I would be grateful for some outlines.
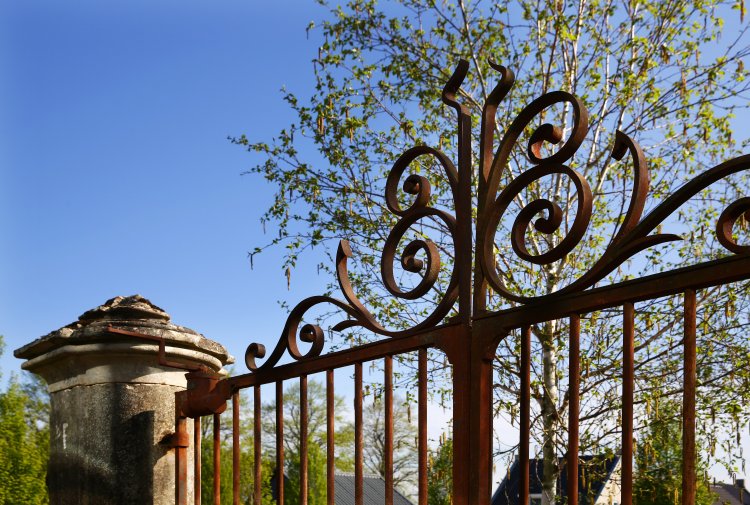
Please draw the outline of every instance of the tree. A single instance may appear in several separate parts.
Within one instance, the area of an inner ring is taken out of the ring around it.
[[[393,405],[393,483],[395,488],[405,496],[413,496],[418,472],[417,459],[417,428],[411,421],[407,404],[402,400],[394,398]],[[386,475],[386,468],[385,417],[384,404],[381,398],[377,397],[365,406],[363,413],[364,425],[363,429],[364,437],[363,449],[364,455],[364,466],[368,471],[385,479]]]
[[[47,467],[49,444],[48,417],[48,402],[43,401],[45,397],[39,388],[40,383],[28,383],[22,384],[12,376],[6,390],[0,393],[0,483],[0,505],[21,503],[32,504],[48,504],[48,498],[45,480]],[[4,346],[2,336],[0,336],[0,356]],[[35,398],[30,397],[25,391],[33,391]]]
[[[645,436],[639,441],[635,457],[637,471],[634,482],[634,500],[637,505],[672,505],[680,502],[682,479],[679,470],[682,460],[680,414],[680,405],[673,399],[669,399],[650,413],[650,422]],[[696,498],[696,505],[711,505],[715,499],[708,482],[705,462],[700,456],[697,467],[698,475]]]
[[[245,408],[241,402],[240,435],[240,477],[239,488],[240,502],[244,504],[253,504],[254,480],[253,463],[254,465],[252,419],[248,419],[242,415]],[[232,503],[233,497],[233,450],[231,418],[232,420],[232,408],[231,402],[221,419],[219,448],[220,460],[220,475],[219,490],[221,503]],[[201,496],[204,503],[208,503],[213,495],[214,483],[214,457],[213,424],[211,417],[203,417],[201,425]],[[261,459],[262,475],[261,491],[265,504],[271,496],[271,487],[270,482],[274,466],[273,460],[264,454]]]
[[[430,452],[428,462],[428,503],[432,505],[451,505],[452,481],[453,451],[452,438],[447,437],[445,434],[441,438],[438,447]]]
[[[550,197],[562,208],[563,224],[549,234],[532,227],[525,231],[525,245],[533,256],[559,246],[575,219],[578,196],[571,178],[560,172],[534,182],[517,194],[498,226],[495,242],[498,275],[518,297],[550,294],[571,283],[590,267],[615,236],[633,188],[634,169],[629,156],[619,160],[611,156],[616,130],[628,133],[642,145],[651,166],[654,198],[665,196],[701,169],[735,155],[739,146],[732,135],[731,120],[749,87],[744,63],[749,53],[742,1],[674,0],[667,3],[649,1],[564,0],[497,2],[393,1],[381,7],[373,0],[354,0],[332,8],[320,27],[320,53],[313,63],[315,92],[309,99],[287,92],[284,97],[298,118],[271,142],[252,142],[244,135],[233,140],[261,157],[251,172],[264,176],[276,189],[275,199],[262,219],[278,228],[279,235],[251,252],[251,258],[268,246],[285,245],[285,273],[289,277],[301,252],[344,236],[354,251],[350,276],[354,289],[383,326],[397,329],[411,326],[433,310],[451,269],[452,247],[442,221],[426,218],[416,223],[402,241],[430,236],[443,258],[442,279],[419,304],[404,304],[375,283],[382,243],[395,221],[382,201],[385,175],[399,155],[414,145],[436,146],[456,160],[453,112],[441,104],[440,93],[460,56],[471,63],[458,98],[477,118],[499,78],[490,59],[503,63],[520,77],[509,97],[498,106],[497,139],[525,105],[543,93],[559,88],[579,96],[590,113],[590,132],[568,164],[588,181],[595,199],[593,217],[578,247],[560,260],[536,266],[520,259],[507,241],[515,217],[528,202]],[[723,287],[700,293],[705,321],[712,321],[698,345],[711,352],[700,355],[702,413],[715,410],[717,419],[736,416],[716,399],[747,394],[748,372],[735,365],[748,349],[734,319],[720,316],[726,305],[739,312],[748,305],[740,290]],[[582,323],[590,337],[582,341],[582,392],[596,400],[582,404],[582,450],[617,443],[619,399],[617,393],[618,347],[609,345],[617,334],[618,315],[603,312],[589,315]],[[564,388],[567,322],[553,321],[532,329],[536,338],[534,398],[537,402],[535,432],[544,454],[544,504],[553,503],[558,455],[563,452],[567,398]],[[654,248],[607,279],[619,279],[721,255],[712,230],[716,213],[739,195],[747,177],[739,174],[697,196],[664,226],[690,230],[691,238],[675,248]],[[679,322],[674,315],[679,299],[658,300],[640,312],[637,348],[639,405],[654,395],[675,390],[680,365],[672,331]],[[531,166],[524,143],[539,122],[559,125],[563,140],[573,130],[572,102],[562,100],[536,117],[501,167],[500,189]],[[518,357],[515,339],[505,339],[497,350],[496,410],[512,419],[517,413]],[[410,164],[410,170],[427,177],[433,189],[433,206],[453,209],[441,164],[424,155]],[[486,301],[489,310],[515,305],[518,300],[491,293]],[[349,329],[340,336],[339,343],[365,341],[369,335]],[[397,277],[407,289],[421,278],[397,268]],[[724,16],[740,17],[740,28],[724,30]],[[554,152],[553,142],[545,142],[539,157]],[[665,385],[663,371],[674,380]]]
[[[326,391],[323,385],[315,381],[308,381],[308,422],[307,426],[308,486],[308,505],[322,505],[326,503]],[[286,388],[283,398],[284,440],[284,454],[286,482],[285,487],[285,503],[292,505],[300,503],[300,444],[301,440],[300,403],[300,385],[296,381]],[[351,471],[353,467],[353,447],[354,433],[352,424],[347,420],[344,400],[338,396],[334,396],[335,450],[335,468],[339,471]],[[275,463],[276,451],[276,402],[271,402],[263,405],[263,453]]]

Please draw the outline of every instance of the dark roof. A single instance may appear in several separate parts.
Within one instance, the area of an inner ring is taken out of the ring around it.
[[[334,487],[335,501],[337,505],[355,505],[355,478],[354,474],[343,473],[335,474],[334,481]],[[385,482],[380,476],[367,475],[363,475],[363,505],[380,505],[385,502]],[[278,503],[277,488],[278,473],[275,468],[271,478],[272,500]],[[393,505],[413,505],[407,498],[394,489]],[[284,474],[285,488],[290,485],[289,478]]]
[[[591,455],[580,457],[578,470],[579,478],[579,501],[580,505],[593,504],[618,463],[620,456]],[[520,484],[520,469],[517,457],[513,463],[506,477],[501,483],[493,495],[491,505],[518,505]],[[530,495],[542,493],[543,468],[542,459],[529,459],[529,491]],[[557,483],[557,496],[567,496],[567,471],[564,458],[559,458],[559,464],[563,469]]]
[[[744,486],[744,480],[738,480],[735,484],[723,483],[715,483],[710,486],[711,491],[716,494],[716,498],[714,500],[714,505],[750,505],[750,495]]]
[[[363,476],[363,505],[380,505],[385,503],[385,481],[378,476]],[[335,474],[335,501],[337,505],[354,505],[355,501],[355,478],[353,474]],[[410,501],[394,489],[393,505],[413,505]]]

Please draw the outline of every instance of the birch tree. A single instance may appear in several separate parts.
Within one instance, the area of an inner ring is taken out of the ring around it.
[[[407,405],[403,400],[396,398],[393,403],[393,428],[392,451],[393,484],[395,488],[405,496],[411,496],[415,494],[418,471],[417,460],[417,427],[412,423]],[[364,435],[363,460],[367,471],[384,479],[386,478],[386,453],[388,449],[385,436],[385,406],[381,398],[375,398],[366,405],[363,412],[364,424],[363,431]]]

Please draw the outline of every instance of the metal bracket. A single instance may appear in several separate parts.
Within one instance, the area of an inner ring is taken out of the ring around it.
[[[114,327],[110,325],[106,328],[109,333],[124,335],[151,341],[158,342],[159,347],[158,356],[158,363],[161,365],[188,371],[193,371],[210,372],[210,369],[202,365],[192,365],[173,361],[169,361],[166,357],[165,346],[165,342],[164,338]]]
[[[223,380],[223,376],[215,372],[205,365],[188,364],[167,360],[166,355],[164,338],[114,327],[109,324],[107,331],[114,334],[123,335],[158,342],[159,347],[158,356],[159,365],[180,369],[186,371],[187,389],[181,409],[184,416],[193,417],[222,413],[227,407],[226,402],[230,395]]]

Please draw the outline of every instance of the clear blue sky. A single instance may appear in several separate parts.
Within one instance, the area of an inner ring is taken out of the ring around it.
[[[279,299],[297,300],[322,289],[327,279],[296,273],[290,293],[277,258],[271,253],[257,258],[251,271],[245,252],[265,241],[258,218],[270,200],[270,190],[259,177],[239,175],[254,163],[254,156],[229,143],[226,136],[244,133],[255,139],[268,139],[291,119],[279,90],[283,85],[304,95],[310,93],[311,60],[317,53],[316,41],[306,39],[305,26],[325,13],[314,2],[225,0],[218,2],[154,0],[104,1],[26,0],[22,2],[0,2],[0,100],[0,334],[5,335],[6,351],[0,364],[4,377],[21,366],[11,350],[74,320],[78,315],[116,295],[142,294],[168,311],[176,323],[188,326],[227,346],[240,362],[247,343],[256,340],[274,344],[287,316],[275,303]]]

